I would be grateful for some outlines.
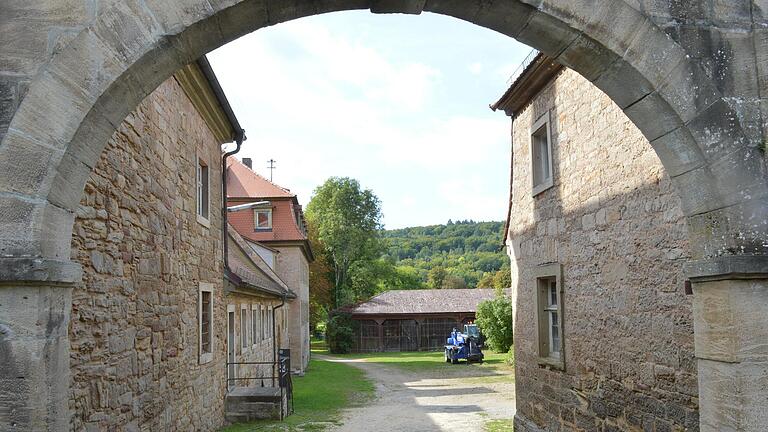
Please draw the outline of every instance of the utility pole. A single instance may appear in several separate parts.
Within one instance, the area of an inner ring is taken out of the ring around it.
[[[275,168],[275,162],[277,162],[273,159],[271,159],[267,161],[269,163],[268,168],[270,171],[270,182],[274,181],[273,180],[273,171]]]

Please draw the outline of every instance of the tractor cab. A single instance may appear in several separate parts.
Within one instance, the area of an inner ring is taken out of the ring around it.
[[[449,337],[445,346],[445,361],[453,364],[458,363],[459,359],[465,359],[469,362],[482,362],[484,356],[481,350],[480,339],[480,333],[476,324],[466,324],[463,333],[454,328]]]
[[[467,324],[465,325],[464,326],[464,334],[465,334],[467,338],[473,338],[476,340],[480,340],[480,333],[478,328],[476,324]]]

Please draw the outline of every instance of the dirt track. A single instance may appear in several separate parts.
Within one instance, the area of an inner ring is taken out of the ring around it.
[[[376,398],[365,406],[345,410],[342,425],[330,430],[337,432],[422,431],[482,431],[484,422],[494,419],[511,419],[515,414],[514,395],[514,384],[509,375],[493,375],[472,365],[460,364],[451,369],[451,377],[425,376],[424,372],[412,372],[385,365],[363,361],[322,356],[324,360],[346,363],[364,370],[376,385]]]

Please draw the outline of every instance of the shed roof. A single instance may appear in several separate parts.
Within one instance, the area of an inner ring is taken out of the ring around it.
[[[397,290],[387,291],[376,296],[365,302],[343,308],[339,310],[356,315],[411,314],[457,313],[468,312],[476,312],[478,304],[482,301],[495,298],[495,289],[419,289],[417,290]]]

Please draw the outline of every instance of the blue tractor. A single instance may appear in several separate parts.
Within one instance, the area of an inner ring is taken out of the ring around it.
[[[457,364],[460,359],[466,359],[468,363],[475,362],[483,362],[484,355],[481,350],[480,335],[477,325],[473,324],[464,325],[463,334],[454,328],[450,335],[445,346],[445,361],[448,363]]]

